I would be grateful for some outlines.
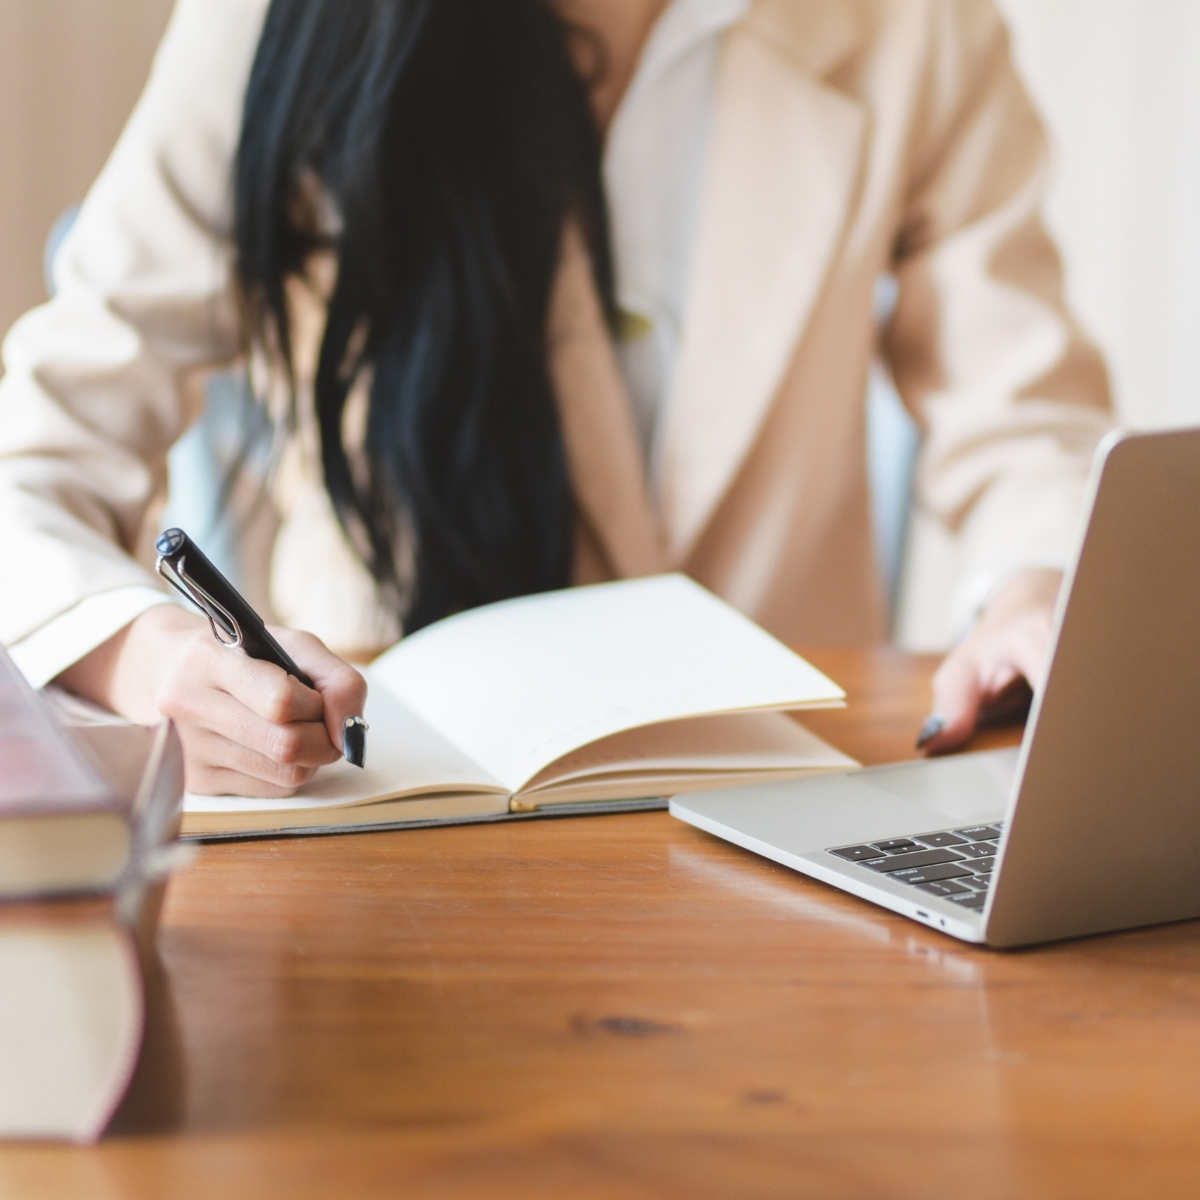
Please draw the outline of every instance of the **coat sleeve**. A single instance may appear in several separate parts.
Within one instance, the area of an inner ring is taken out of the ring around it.
[[[146,89],[54,261],[55,298],[17,321],[3,344],[5,374],[0,386],[0,573],[0,641],[13,647],[18,661],[33,644],[37,683],[91,650],[155,600],[156,581],[132,556],[150,503],[165,487],[166,453],[187,424],[182,382],[188,371],[230,360],[240,350],[239,314],[232,284],[231,175],[245,87],[267,0],[180,0],[156,57]]]
[[[961,584],[954,608],[961,624],[1015,571],[1027,566],[1065,566],[1072,552],[1091,459],[1097,442],[1112,423],[1107,375],[1101,360],[1065,307],[1060,259],[1040,220],[1048,157],[1044,130],[1015,72],[1003,23],[986,0],[943,0],[933,4],[921,98],[914,115],[911,166],[892,268],[899,284],[898,303],[883,342],[899,391],[925,432],[916,478],[916,504],[957,536],[962,554]]]

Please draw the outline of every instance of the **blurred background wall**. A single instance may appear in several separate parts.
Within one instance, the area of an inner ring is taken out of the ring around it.
[[[42,249],[46,235],[59,213],[80,200],[105,160],[141,88],[171,7],[171,0],[0,0],[0,331],[5,331],[22,311],[43,299]]]
[[[1015,56],[1052,134],[1055,161],[1046,217],[1064,252],[1069,294],[1082,323],[1107,354],[1121,418],[1137,426],[1200,423],[1200,0],[996,0],[1012,26]],[[82,196],[103,162],[139,92],[172,0],[0,0],[0,331],[43,296],[42,246],[55,217]],[[945,597],[954,569],[954,547],[918,521],[908,542],[922,569],[908,572],[901,593],[897,637],[911,647],[937,646],[947,639]]]
[[[1076,312],[1107,354],[1120,412],[1131,423],[1144,427],[1200,422],[1200,4],[1195,0],[997,0],[1012,28],[1016,58],[1055,140],[1054,177],[1046,215],[1066,258],[1068,287]]]

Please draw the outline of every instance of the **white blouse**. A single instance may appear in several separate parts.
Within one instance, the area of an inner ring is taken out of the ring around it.
[[[618,352],[653,485],[655,472],[655,435],[670,387],[680,341],[715,95],[717,56],[720,34],[744,16],[750,0],[673,0],[653,28],[634,76],[611,123],[604,154],[604,177],[610,206],[618,301],[623,317]]]

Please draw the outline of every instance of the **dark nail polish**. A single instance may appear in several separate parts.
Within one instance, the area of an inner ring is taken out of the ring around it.
[[[920,730],[916,744],[916,749],[921,749],[942,731],[946,723],[945,717],[937,714],[928,716]]]
[[[343,726],[343,751],[345,760],[353,765],[361,768],[365,766],[365,757],[366,735],[368,728],[367,722],[360,716],[352,716],[345,719]]]

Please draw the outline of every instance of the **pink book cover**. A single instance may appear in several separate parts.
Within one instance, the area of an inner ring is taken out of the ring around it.
[[[46,704],[28,684],[6,652],[0,646],[0,817],[20,814],[87,810],[116,807],[119,803],[105,779]]]

